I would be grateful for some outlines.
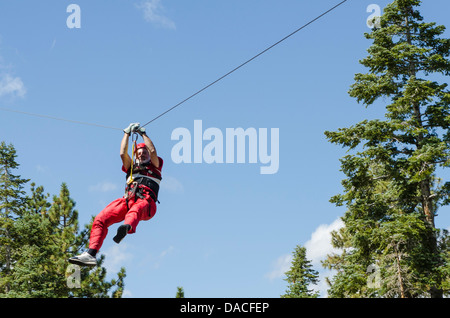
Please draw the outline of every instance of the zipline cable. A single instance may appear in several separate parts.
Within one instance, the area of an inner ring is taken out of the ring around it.
[[[344,0],[339,3],[297,29],[283,38],[252,57],[230,71],[209,84],[165,111],[152,119],[140,127],[144,127],[148,125],[178,107],[215,84],[233,73],[247,64],[254,60],[274,47],[278,45],[300,31],[321,18],[337,8],[349,0]],[[39,117],[68,122],[99,127],[104,128],[116,130],[122,130],[122,129],[114,127],[93,123],[78,121],[33,113],[26,112],[7,108],[0,107],[0,110],[5,111],[29,115],[32,116]]]
[[[93,123],[78,121],[74,120],[45,115],[27,112],[0,107],[0,110],[5,111],[11,112],[28,115],[38,117],[50,119],[55,120],[64,121],[78,124],[94,126],[104,128],[118,130],[123,130],[119,128]]]
[[[319,19],[337,8],[349,0],[345,0],[331,8],[326,11],[310,21],[294,31],[280,40],[244,62],[216,80],[207,85],[190,96],[165,111],[140,127],[143,127],[149,124],[163,116],[174,109],[180,106],[189,100],[202,92],[223,79],[257,58],[271,49],[281,43],[295,34],[305,28]]]

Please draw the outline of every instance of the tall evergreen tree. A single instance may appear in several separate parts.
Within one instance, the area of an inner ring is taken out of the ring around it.
[[[292,264],[290,270],[285,273],[286,277],[285,279],[288,283],[288,288],[285,295],[281,295],[281,298],[317,298],[320,294],[310,289],[309,290],[310,284],[318,284],[318,272],[313,269],[311,263],[306,256],[306,248],[297,245],[293,253],[293,257]]]
[[[13,174],[14,170],[18,168],[19,164],[16,161],[17,154],[13,145],[8,145],[4,142],[1,142],[0,147],[0,293],[8,293],[11,289],[12,278],[11,273],[14,261],[13,256],[14,250],[17,246],[15,239],[12,232],[14,221],[21,213],[21,208],[25,202],[25,193],[23,189],[25,183],[29,181]]]
[[[110,281],[106,280],[107,271],[102,265],[105,259],[104,255],[100,255],[97,266],[93,269],[85,267],[78,267],[77,269],[80,273],[80,284],[79,288],[70,288],[67,283],[66,271],[68,267],[67,259],[86,247],[88,243],[88,234],[92,224],[86,225],[81,233],[79,233],[78,218],[78,211],[74,209],[76,204],[74,200],[70,197],[70,193],[67,185],[63,183],[60,190],[59,196],[54,196],[52,204],[47,214],[48,220],[50,221],[52,232],[52,239],[55,246],[54,254],[52,255],[54,272],[57,275],[53,278],[54,286],[54,297],[69,297],[102,298],[114,297],[121,298],[124,286],[125,269],[121,268],[117,278]],[[111,291],[114,287],[118,287],[115,291]]]
[[[54,270],[55,254],[57,249],[52,238],[52,230],[50,222],[47,218],[40,214],[28,209],[24,209],[19,218],[14,221],[12,231],[14,234],[16,247],[13,254],[14,264],[11,273],[13,279],[11,283],[11,289],[4,297],[24,298],[39,297],[39,298],[58,297],[55,291],[61,284],[58,273]]]
[[[339,271],[331,283],[330,295],[340,297],[442,297],[448,276],[448,245],[444,244],[447,233],[435,228],[435,219],[439,207],[449,204],[450,182],[442,183],[437,174],[437,167],[450,167],[450,94],[447,83],[438,83],[439,75],[450,75],[450,40],[441,37],[446,27],[425,22],[417,9],[422,1],[416,0],[395,0],[386,7],[380,21],[380,26],[364,36],[374,42],[368,50],[369,56],[359,62],[370,70],[367,74],[355,74],[355,82],[351,87],[349,94],[368,107],[381,97],[389,103],[386,107],[385,120],[365,120],[351,127],[325,133],[330,142],[338,144],[356,152],[341,159],[342,170],[348,178],[342,181],[345,193],[332,198],[331,202],[341,205],[346,205],[348,209],[343,217],[345,227],[333,235],[333,245],[345,251],[340,255],[330,255],[325,265]],[[382,276],[380,288],[367,287],[367,268],[372,264],[377,265]]]
[[[28,197],[26,203],[26,209],[35,214],[39,214],[43,215],[47,213],[48,208],[52,207],[51,206],[51,202],[50,204],[47,199],[49,198],[50,194],[46,193],[44,193],[44,187],[39,185],[36,189],[36,185],[33,181],[30,185],[31,187],[30,192],[31,190],[31,197]]]
[[[54,278],[57,283],[55,286],[55,294],[67,295],[68,291],[66,284],[65,273],[67,266],[67,259],[74,251],[73,247],[78,233],[78,212],[75,208],[76,202],[70,197],[70,193],[66,183],[62,183],[60,190],[59,196],[53,196],[53,201],[46,215],[50,223],[52,234],[52,239],[55,246],[54,252],[52,256],[54,268],[54,272],[59,274]]]

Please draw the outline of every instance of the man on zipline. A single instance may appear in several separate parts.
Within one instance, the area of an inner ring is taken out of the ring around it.
[[[114,200],[95,217],[90,234],[89,250],[77,256],[70,258],[69,262],[75,264],[93,266],[97,265],[96,254],[100,249],[108,232],[108,227],[113,224],[124,221],[124,224],[119,226],[117,233],[113,240],[118,244],[128,234],[134,233],[139,222],[151,219],[156,214],[156,205],[161,177],[161,169],[163,165],[163,160],[158,156],[152,141],[145,133],[145,128],[141,127],[139,123],[133,123],[124,129],[124,135],[121,143],[120,154],[123,164],[122,169],[127,175],[127,185],[124,197]],[[132,133],[139,133],[145,142],[133,146],[133,152],[132,156],[136,158],[135,163],[128,153],[128,146],[129,138]]]

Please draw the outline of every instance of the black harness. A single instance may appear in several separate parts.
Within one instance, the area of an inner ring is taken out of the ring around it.
[[[150,163],[146,164],[133,165],[133,174],[132,176],[133,182],[127,184],[126,193],[127,198],[129,197],[129,193],[131,190],[131,196],[136,195],[141,198],[144,198],[141,192],[143,188],[141,185],[147,187],[150,191],[150,196],[154,201],[159,203],[158,198],[159,187],[159,183],[153,179],[162,180],[161,174],[155,172],[150,169]],[[127,181],[130,176],[130,171],[126,175]]]

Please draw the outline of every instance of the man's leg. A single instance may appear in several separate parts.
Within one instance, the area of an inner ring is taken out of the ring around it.
[[[116,243],[120,243],[120,242],[127,234],[131,234],[136,232],[136,228],[138,224],[141,220],[149,220],[149,210],[151,205],[148,200],[142,199],[138,199],[129,202],[130,208],[126,214],[124,220],[124,224],[119,227],[116,235],[113,239]]]
[[[126,199],[121,198],[112,202],[99,213],[94,220],[91,231],[89,246],[89,250],[77,256],[70,258],[69,262],[73,264],[95,266],[96,264],[96,253],[99,251],[108,232],[108,227],[123,220],[127,211]]]
[[[125,198],[121,198],[112,202],[103,210],[98,214],[94,220],[91,231],[90,239],[89,248],[94,250],[99,251],[108,232],[108,227],[115,223],[121,222],[124,219],[127,212],[127,204]]]
[[[122,240],[132,228],[131,225],[127,224],[124,224],[118,227],[117,232],[116,236],[113,237],[114,243],[115,241],[118,245]]]

